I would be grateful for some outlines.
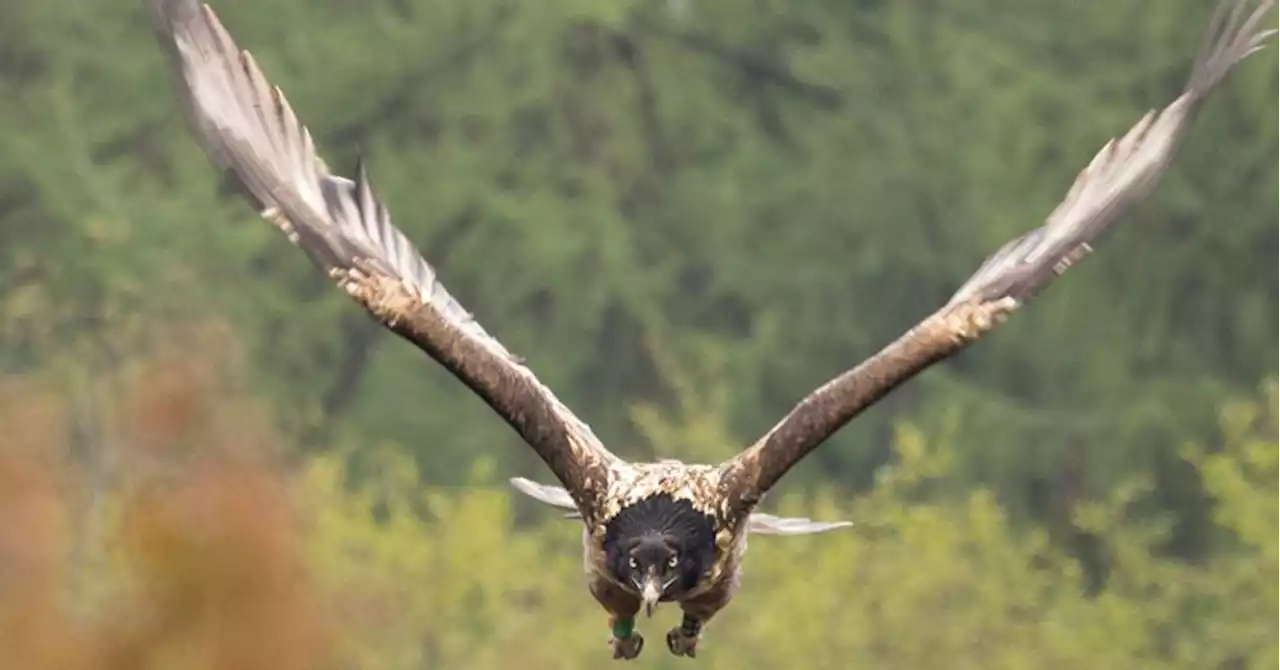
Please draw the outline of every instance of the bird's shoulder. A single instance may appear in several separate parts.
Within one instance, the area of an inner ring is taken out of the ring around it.
[[[720,492],[721,474],[719,466],[699,464],[688,464],[672,459],[664,459],[652,462],[618,463],[611,468],[608,490],[601,507],[596,516],[596,523],[606,525],[624,509],[642,501],[665,494],[675,501],[688,500],[694,509],[719,521],[727,516]]]

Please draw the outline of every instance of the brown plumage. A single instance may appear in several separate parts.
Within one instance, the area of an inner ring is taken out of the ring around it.
[[[156,31],[173,67],[184,111],[211,161],[240,180],[256,209],[378,320],[436,360],[476,393],[535,450],[564,488],[513,478],[516,488],[548,504],[572,510],[583,522],[584,559],[591,591],[611,615],[616,658],[635,658],[644,640],[632,628],[641,606],[677,600],[685,613],[681,624],[667,635],[668,648],[678,655],[694,656],[701,628],[736,593],[748,534],[811,534],[851,525],[774,517],[754,511],[759,502],[787,471],[854,417],[905,381],[975,342],[1091,250],[1090,244],[1132,205],[1149,194],[1171,161],[1199,105],[1234,65],[1258,49],[1275,32],[1258,28],[1274,0],[1264,0],[1250,13],[1248,0],[1221,0],[1185,89],[1169,106],[1146,115],[1120,139],[1107,142],[1042,226],[1011,241],[986,260],[945,305],[874,356],[815,390],[751,447],[720,465],[687,465],[674,460],[635,464],[618,458],[522,364],[480,326],[438,281],[436,274],[392,222],[361,164],[354,181],[332,174],[314,150],[309,132],[297,119],[279,89],[272,87],[247,51],[241,51],[210,8],[193,0],[149,0]]]

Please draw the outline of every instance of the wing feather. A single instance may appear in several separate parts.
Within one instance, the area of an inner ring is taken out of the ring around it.
[[[753,534],[770,535],[798,535],[824,533],[833,530],[852,527],[852,522],[848,521],[820,522],[805,518],[798,518],[780,517],[759,512],[752,512],[748,518],[748,532]]]
[[[1249,0],[1221,0],[1214,13],[1190,78],[1180,96],[1162,110],[1148,112],[1125,134],[1106,143],[1077,178],[1060,204],[1049,215],[1045,224],[1006,243],[985,260],[944,306],[879,352],[811,393],[754,445],[722,465],[722,488],[731,506],[749,510],[794,465],[854,417],[901,384],[938,362],[954,355],[986,333],[1091,250],[1091,244],[1131,206],[1148,195],[1167,168],[1203,100],[1235,65],[1262,47],[1276,32],[1256,29],[1275,1],[1266,0],[1245,16]]]
[[[212,9],[196,0],[150,0],[153,26],[175,73],[180,100],[191,126],[213,164],[229,172],[243,185],[259,214],[277,226],[321,268],[387,326],[425,351],[485,400],[537,452],[572,495],[576,504],[590,508],[604,492],[610,464],[617,460],[573,413],[499,342],[486,331],[439,282],[436,273],[393,222],[385,205],[377,196],[362,160],[354,180],[334,175],[316,153],[311,133],[299,120],[280,89],[271,85],[251,54],[239,49]]]
[[[552,506],[568,509],[577,509],[572,497],[564,488],[539,483],[522,477],[514,477],[509,480],[513,487],[525,494],[539,501]]]

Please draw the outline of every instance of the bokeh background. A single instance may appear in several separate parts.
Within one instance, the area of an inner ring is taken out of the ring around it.
[[[469,308],[624,457],[719,460],[752,441],[811,389],[871,353],[938,305],[998,244],[1042,221],[1100,145],[1179,92],[1212,9],[1210,0],[802,0],[544,0],[223,0],[213,6],[311,127],[330,164],[344,173],[364,154],[395,219]],[[605,616],[584,588],[577,525],[510,492],[507,476],[552,477],[481,401],[409,345],[384,333],[221,183],[184,127],[141,1],[1,0],[0,25],[0,667],[17,669],[594,668],[610,663]],[[1235,71],[1208,103],[1161,186],[1091,258],[980,345],[911,383],[845,429],[785,480],[765,508],[857,522],[851,532],[754,541],[742,595],[708,627],[697,662],[670,658],[661,640],[678,615],[670,606],[639,628],[651,642],[637,664],[655,668],[1274,668],[1277,664],[1277,46]]]

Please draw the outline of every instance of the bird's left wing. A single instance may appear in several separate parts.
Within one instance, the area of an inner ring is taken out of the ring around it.
[[[354,181],[332,174],[316,153],[309,132],[294,114],[281,90],[269,84],[249,52],[240,50],[212,10],[196,0],[150,0],[154,30],[169,58],[185,114],[208,156],[221,169],[230,171],[245,189],[262,217],[279,227],[314,263],[392,331],[415,344],[476,393],[529,444],[562,482],[577,505],[589,513],[605,495],[611,465],[618,460],[566,406],[494,338],[444,288],[433,269],[392,222],[386,207],[376,196],[362,165]]]
[[[1131,206],[1149,194],[1170,163],[1198,107],[1234,65],[1260,48],[1276,31],[1257,28],[1275,0],[1267,0],[1250,13],[1248,0],[1222,0],[1216,9],[1188,83],[1179,97],[1159,112],[1149,112],[1121,138],[1108,142],[1078,177],[1064,199],[1041,226],[1009,242],[989,257],[954,295],[948,303],[872,357],[812,392],[755,444],[721,466],[721,490],[731,508],[749,510],[793,466],[856,415],[923,370],[955,354],[984,335],[1092,249],[1089,245]]]

